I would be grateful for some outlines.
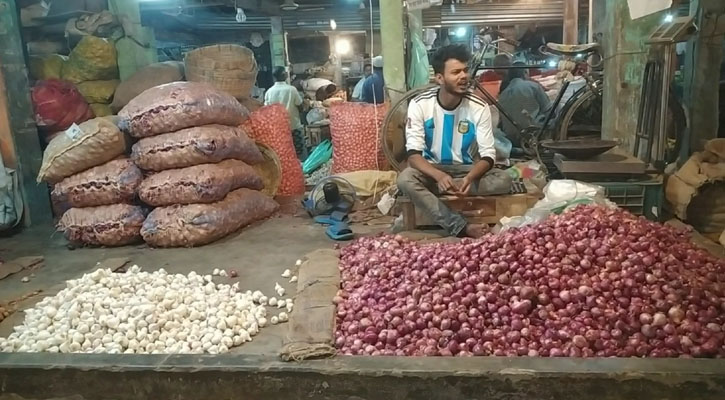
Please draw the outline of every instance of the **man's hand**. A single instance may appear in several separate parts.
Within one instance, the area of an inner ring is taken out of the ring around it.
[[[442,172],[440,176],[436,181],[439,189],[441,193],[458,193],[459,189],[456,186],[451,176]]]
[[[459,195],[464,196],[470,195],[469,194],[471,186],[471,185],[474,181],[474,177],[473,179],[469,174],[464,177],[461,182],[461,185],[459,189]]]

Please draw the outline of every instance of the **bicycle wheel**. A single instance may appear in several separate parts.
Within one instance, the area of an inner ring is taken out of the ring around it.
[[[554,132],[555,140],[562,140],[584,138],[601,138],[602,112],[603,108],[602,101],[602,89],[598,89],[596,93],[588,87],[583,87],[574,94],[567,102],[562,109]],[[665,151],[665,163],[671,163],[677,160],[682,143],[683,137],[688,124],[685,110],[671,90],[669,98],[669,108],[667,141]]]
[[[566,102],[562,108],[555,130],[555,140],[565,140],[574,138],[591,137],[601,137],[603,103],[602,105],[602,89],[597,89],[596,92],[589,87],[585,86],[575,92],[573,96]]]

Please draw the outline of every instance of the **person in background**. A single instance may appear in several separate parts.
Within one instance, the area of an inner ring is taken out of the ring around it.
[[[365,64],[363,72],[363,76],[358,82],[355,86],[352,93],[352,100],[358,102],[362,101],[363,86],[367,78],[372,75],[372,64]]]
[[[298,157],[303,161],[307,155],[306,147],[304,144],[304,139],[303,126],[300,120],[300,108],[303,104],[303,100],[296,88],[287,83],[288,74],[285,67],[279,66],[275,68],[273,73],[276,83],[265,93],[265,105],[276,104],[282,104],[288,112],[294,145]]]
[[[529,79],[528,70],[523,68],[514,68],[509,70],[506,77],[501,84],[501,90],[498,100],[501,106],[516,122],[522,129],[542,121],[553,105],[544,89],[540,84]],[[519,130],[506,118],[502,118],[502,127],[504,132],[515,147],[521,147],[521,138]],[[524,62],[515,62],[512,66],[524,66]]]
[[[382,56],[378,56],[372,59],[373,74],[365,79],[362,90],[362,100],[367,103],[376,104],[380,104],[384,102],[384,86],[385,86],[383,74],[383,60]]]
[[[401,192],[409,197],[416,207],[427,214],[451,235],[458,236],[480,237],[486,232],[487,226],[467,223],[463,216],[450,210],[436,195],[448,193],[459,196],[476,195],[493,195],[509,193],[511,188],[511,177],[505,171],[493,168],[496,157],[490,107],[481,99],[469,92],[469,78],[467,64],[471,55],[465,46],[453,45],[440,48],[433,57],[432,64],[438,86],[427,90],[411,100],[408,107],[407,124],[405,133],[408,158],[408,167],[399,174],[397,184]],[[480,159],[476,160],[473,150],[476,146]],[[455,181],[452,175],[464,177]]]

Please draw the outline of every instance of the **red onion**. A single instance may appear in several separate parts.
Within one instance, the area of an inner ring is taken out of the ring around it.
[[[378,236],[361,238],[340,249],[341,288],[332,300],[336,307],[337,329],[334,342],[341,354],[462,356],[479,355],[509,356],[630,357],[725,357],[725,261],[717,259],[690,244],[688,232],[650,222],[619,210],[590,206],[577,208],[534,225],[510,230],[478,240],[465,239],[455,243],[420,244],[397,236]]]

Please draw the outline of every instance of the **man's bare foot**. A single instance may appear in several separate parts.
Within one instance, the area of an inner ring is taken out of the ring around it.
[[[485,235],[489,231],[489,227],[487,225],[475,224],[467,224],[464,230],[466,237],[475,238],[479,238]]]

